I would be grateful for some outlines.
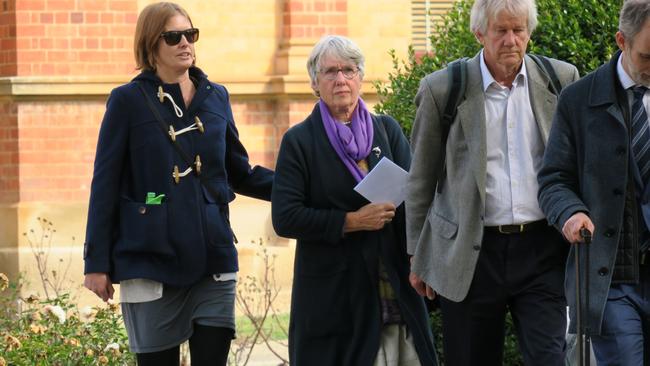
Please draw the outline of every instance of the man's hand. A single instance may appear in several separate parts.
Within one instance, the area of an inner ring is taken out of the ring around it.
[[[420,296],[426,296],[429,300],[433,300],[435,298],[436,294],[430,286],[429,286],[413,272],[409,272],[409,281],[411,285],[416,291]],[[412,264],[412,256],[410,260]]]
[[[353,212],[349,212],[346,214],[345,221],[344,232],[363,231],[375,231],[383,228],[385,224],[390,223],[395,215],[395,206],[391,203],[370,203]]]
[[[584,240],[580,234],[580,229],[585,228],[593,234],[595,228],[593,223],[590,219],[586,214],[582,212],[578,212],[571,216],[565,223],[562,229],[562,232],[566,240],[573,244],[583,242]]]
[[[113,299],[114,289],[112,283],[110,279],[106,273],[89,273],[85,275],[84,286],[93,292],[105,302],[106,302],[110,299]]]

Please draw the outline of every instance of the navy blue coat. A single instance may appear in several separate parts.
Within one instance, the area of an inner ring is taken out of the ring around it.
[[[404,212],[403,205],[399,206],[393,221],[380,230],[355,232],[342,235],[346,213],[357,210],[370,202],[352,189],[357,183],[328,141],[317,104],[309,117],[301,123],[289,129],[283,138],[278,158],[272,197],[272,219],[274,228],[279,235],[297,239],[291,305],[289,336],[289,355],[291,364],[299,366],[355,366],[372,365],[378,352],[381,322],[378,286],[378,266],[380,257],[385,267],[399,303],[402,316],[412,336],[422,365],[431,366],[436,364],[429,323],[423,300],[408,283],[409,262],[407,257]],[[411,159],[408,143],[397,123],[389,116],[373,117],[374,137],[372,147],[379,147],[381,154],[370,153],[368,163],[371,170],[385,156],[408,171]]]
[[[273,172],[261,167],[250,168],[246,150],[241,143],[233,119],[228,93],[223,86],[210,82],[199,68],[190,68],[190,75],[195,81],[196,93],[190,105],[185,108],[179,84],[165,84],[152,72],[143,72],[130,82],[113,90],[109,97],[98,140],[91,191],[84,253],[85,273],[108,273],[114,282],[134,278],[145,278],[176,286],[190,285],[206,275],[238,271],[237,255],[228,218],[228,203],[234,199],[234,192],[270,201]],[[172,124],[177,131],[192,124],[198,115],[204,126],[204,133],[194,130],[177,136],[177,141],[192,159],[199,154],[202,165],[201,174],[213,189],[207,191],[193,171],[175,184],[172,174],[175,164],[182,172],[189,166],[173,148],[169,135],[163,132],[136,83],[142,85],[167,124]],[[184,113],[182,118],[177,117],[170,101],[166,99],[161,103],[156,96],[159,85],[171,96]],[[144,204],[148,192],[166,195],[161,205]]]
[[[565,88],[560,97],[546,149],[542,168],[538,176],[540,207],[547,216],[548,221],[560,231],[568,219],[577,212],[586,212],[596,227],[590,248],[589,307],[585,321],[590,325],[591,333],[600,334],[603,313],[612,278],[619,243],[623,230],[626,191],[628,186],[630,153],[628,132],[617,93],[624,93],[616,72],[616,67],[620,51],[609,62],[583,78]],[[567,301],[570,307],[571,332],[575,332],[576,307],[575,288],[575,246],[572,247],[567,263],[565,287]]]

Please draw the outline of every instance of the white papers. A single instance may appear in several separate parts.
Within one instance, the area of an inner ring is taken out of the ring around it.
[[[379,163],[365,176],[363,180],[356,185],[353,189],[373,203],[391,202],[397,207],[406,199],[406,181],[409,173],[390,160],[383,156]]]

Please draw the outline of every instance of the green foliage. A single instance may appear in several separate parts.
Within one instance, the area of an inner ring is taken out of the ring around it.
[[[538,0],[538,26],[532,37],[529,47],[530,52],[545,55],[570,62],[577,67],[581,75],[586,75],[607,61],[618,48],[615,42],[615,34],[618,29],[618,16],[622,0]]]
[[[9,287],[0,298],[0,306],[2,313],[0,319],[0,365],[18,365],[135,365],[135,359],[127,347],[127,336],[116,305],[108,305],[102,308],[87,308],[80,311],[72,304],[68,294],[63,294],[53,299],[40,303],[34,295],[22,300],[19,295],[20,285],[16,282],[0,284],[0,290]],[[7,279],[0,272],[0,283]]]
[[[577,66],[580,75],[584,75],[608,60],[617,48],[614,37],[618,27],[618,16],[621,0],[537,0],[538,10],[538,26],[533,35],[527,51],[567,61]],[[388,76],[388,84],[374,83],[381,101],[375,107],[375,112],[392,115],[402,126],[406,135],[410,135],[411,126],[415,116],[415,106],[413,102],[421,78],[430,73],[446,66],[449,62],[461,57],[472,57],[480,50],[481,46],[469,29],[469,22],[472,0],[458,0],[434,29],[434,35],[431,39],[433,53],[418,55],[410,48],[406,60],[399,60],[394,51],[389,51],[393,61],[393,70]]]
[[[289,321],[289,313],[284,314],[275,314],[262,324],[262,329],[264,333],[268,335],[268,339],[275,341],[282,341],[286,340],[288,336],[286,332],[287,332]],[[248,316],[238,316],[235,321],[237,332],[237,338],[243,337],[244,338],[252,336],[257,330],[256,326]]]

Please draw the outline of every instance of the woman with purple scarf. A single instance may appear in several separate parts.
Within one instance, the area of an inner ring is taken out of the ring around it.
[[[279,235],[297,239],[289,333],[289,361],[293,366],[437,365],[424,302],[408,283],[409,263],[406,251],[405,225],[403,204],[396,208],[392,203],[371,203],[352,189],[384,156],[408,171],[410,162],[409,144],[396,121],[388,116],[372,115],[360,96],[364,67],[364,57],[356,44],[342,36],[325,36],[315,46],[307,62],[312,88],[320,100],[305,120],[289,129],[283,138],[277,162],[272,195],[272,217],[274,228]]]

